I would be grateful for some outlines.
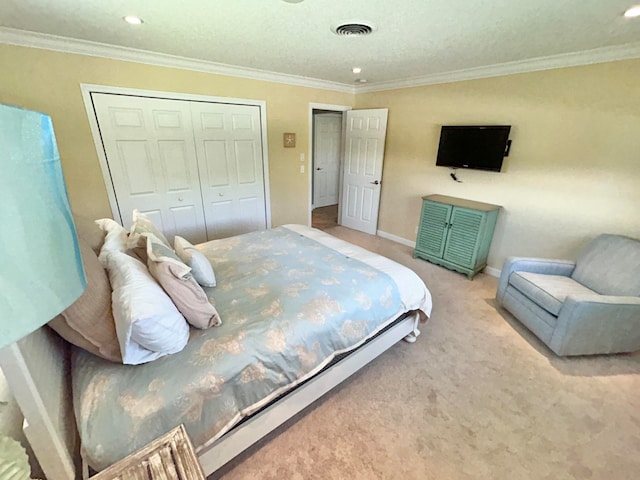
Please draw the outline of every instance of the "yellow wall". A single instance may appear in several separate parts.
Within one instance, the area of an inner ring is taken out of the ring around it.
[[[0,103],[11,104],[43,112],[52,115],[71,203],[75,212],[94,218],[112,216],[79,85],[84,83],[204,95],[264,100],[266,104],[268,130],[270,190],[273,226],[288,223],[308,223],[309,169],[303,175],[299,172],[301,152],[308,158],[309,146],[309,102],[352,105],[355,97],[351,94],[175,69],[0,44]],[[282,148],[282,136],[283,132],[295,132],[297,136],[296,148]]]
[[[81,95],[80,82],[162,91],[266,100],[267,110],[272,216],[274,226],[290,222],[307,223],[309,191],[308,173],[299,174],[299,153],[309,154],[309,102],[390,108],[379,229],[413,241],[423,194],[439,193],[503,205],[488,263],[498,269],[508,255],[575,256],[577,249],[599,232],[614,232],[640,237],[640,87],[640,61],[635,60],[462,82],[356,95],[279,84],[0,44],[0,102],[46,112],[53,118],[73,210],[91,217],[110,216],[110,208]],[[458,173],[463,183],[453,183],[446,168],[434,167],[441,124],[512,124],[512,155],[505,159],[502,174],[467,170]],[[297,132],[297,148],[282,148],[282,132]]]
[[[380,230],[414,241],[422,195],[437,193],[503,205],[488,262],[490,267],[501,268],[506,256],[517,255],[573,258],[587,240],[602,232],[619,233],[640,238],[640,76],[640,61],[634,60],[596,65],[356,95],[356,108],[388,107],[389,111],[379,226]],[[449,178],[449,169],[435,166],[440,126],[444,124],[511,124],[513,143],[510,156],[506,158],[501,173],[466,170],[457,171],[463,183],[456,183]]]

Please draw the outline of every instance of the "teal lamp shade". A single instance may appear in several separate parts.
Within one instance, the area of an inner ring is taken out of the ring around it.
[[[51,119],[48,115],[0,104],[0,348],[11,344],[45,324],[75,301],[84,291],[86,284],[76,233],[69,204]]]

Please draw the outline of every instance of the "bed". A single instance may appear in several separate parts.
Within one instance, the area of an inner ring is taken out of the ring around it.
[[[197,247],[213,264],[218,280],[217,287],[207,290],[223,321],[221,326],[205,330],[193,330],[185,350],[143,365],[130,366],[111,363],[68,344],[44,327],[0,353],[0,364],[25,415],[25,433],[48,479],[52,480],[77,478],[91,469],[97,472],[180,424],[185,424],[205,472],[208,476],[402,339],[413,343],[419,334],[419,322],[427,319],[431,311],[431,295],[416,273],[386,258],[316,230],[298,225],[287,225],[279,228],[208,242]]]

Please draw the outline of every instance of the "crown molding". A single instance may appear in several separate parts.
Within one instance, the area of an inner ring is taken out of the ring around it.
[[[355,94],[415,87],[463,81],[554,69],[579,66],[623,60],[640,58],[640,42],[636,42],[617,46],[599,48],[580,52],[576,52],[503,63],[489,66],[473,68],[436,74],[411,78],[395,81],[380,82],[355,86]]]
[[[523,60],[404,79],[372,83],[365,85],[353,85],[306,77],[183,57],[83,40],[4,27],[0,27],[0,43],[111,59],[228,76],[355,94],[407,88],[502,76],[530,72],[640,58],[640,41],[622,45]]]
[[[249,79],[348,93],[355,94],[355,88],[351,85],[306,77],[280,73],[184,57],[89,41],[4,27],[0,27],[0,43],[55,51],[145,64]]]

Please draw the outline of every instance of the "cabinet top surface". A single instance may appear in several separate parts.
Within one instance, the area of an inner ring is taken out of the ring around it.
[[[484,211],[490,211],[502,208],[501,206],[487,203],[479,202],[471,200],[435,194],[431,195],[423,196],[422,199],[441,203],[469,209]]]

